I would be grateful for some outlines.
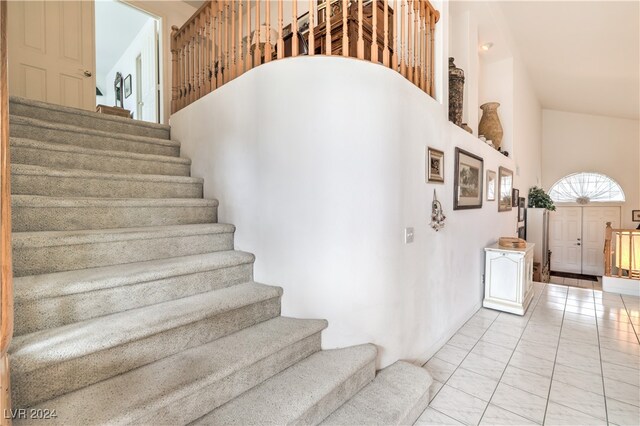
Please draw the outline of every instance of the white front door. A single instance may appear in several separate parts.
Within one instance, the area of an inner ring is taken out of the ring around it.
[[[603,252],[606,223],[611,222],[614,229],[620,227],[620,207],[583,207],[582,266],[582,274],[603,276],[604,270]]]
[[[556,211],[550,213],[549,248],[552,252],[551,261],[551,270],[560,272],[581,273],[582,267],[582,252],[581,248],[582,228],[582,207],[557,207]]]
[[[9,88],[10,94],[61,105],[91,110],[95,110],[95,97],[96,93],[95,72],[94,1],[50,1],[35,0],[31,1],[8,1]]]

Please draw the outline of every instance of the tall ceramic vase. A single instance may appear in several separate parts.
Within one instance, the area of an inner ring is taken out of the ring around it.
[[[503,136],[503,129],[500,122],[497,110],[500,104],[496,102],[489,102],[480,106],[483,112],[481,120],[480,120],[478,133],[485,136],[487,140],[491,140],[496,149],[500,149]]]

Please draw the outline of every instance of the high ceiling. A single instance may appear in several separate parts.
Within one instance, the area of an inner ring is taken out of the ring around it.
[[[526,65],[543,108],[634,119],[640,118],[640,2],[634,1],[506,1],[499,4],[520,56]]]

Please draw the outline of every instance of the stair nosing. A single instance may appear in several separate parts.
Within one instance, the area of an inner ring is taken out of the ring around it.
[[[46,129],[64,131],[75,133],[86,134],[107,139],[115,139],[154,145],[159,145],[173,147],[180,147],[180,142],[172,139],[164,139],[137,135],[133,135],[126,133],[115,133],[83,127],[77,126],[71,124],[61,123],[43,120],[26,116],[16,115],[10,115],[10,125],[12,120],[14,125],[24,125]]]
[[[10,137],[10,142],[12,147],[23,147],[35,149],[39,149],[45,151],[68,152],[94,156],[105,156],[132,159],[139,161],[170,163],[191,165],[191,159],[187,158],[156,154],[150,154],[126,151],[90,148],[78,145],[68,144],[37,140],[23,137]]]
[[[173,207],[218,207],[219,203],[217,199],[198,198],[115,198],[93,197],[71,197],[34,195],[24,194],[12,194],[12,207],[45,208],[77,208],[98,207],[121,208],[148,207],[158,208]]]
[[[19,277],[14,278],[14,299],[16,304],[32,302],[45,299],[77,295],[81,294],[146,283],[171,277],[209,271],[243,265],[252,264],[255,260],[255,256],[249,253],[235,250],[224,251],[138,262],[122,265],[112,265],[93,268]],[[127,269],[134,267],[140,268],[140,272],[123,271],[123,267]],[[197,259],[212,258],[210,263],[201,262],[197,263]],[[58,283],[66,285],[57,287]],[[217,258],[224,258],[218,262]]]
[[[89,319],[49,329],[41,330],[15,337],[9,350],[14,368],[23,373],[35,371],[44,368],[61,360],[69,361],[123,345],[173,329],[202,320],[273,299],[281,297],[283,288],[261,284],[253,281],[221,289],[198,294]],[[75,345],[79,335],[78,329],[88,331],[91,338],[82,345]],[[43,339],[53,340],[55,345],[45,349],[43,345]],[[167,313],[172,311],[166,307],[181,307],[169,319]],[[96,336],[92,326],[98,324],[103,334]],[[37,353],[24,353],[35,346],[39,349]],[[145,318],[145,327],[139,327],[141,318]],[[154,320],[150,325],[150,316]]]
[[[171,126],[167,124],[155,123],[139,120],[133,120],[129,118],[113,116],[106,114],[101,114],[81,109],[65,106],[52,104],[40,101],[25,98],[13,95],[9,95],[9,103],[18,103],[38,108],[60,111],[71,114],[78,114],[102,120],[111,121],[122,124],[132,124],[141,127],[148,127],[157,130],[163,130],[170,131]]]

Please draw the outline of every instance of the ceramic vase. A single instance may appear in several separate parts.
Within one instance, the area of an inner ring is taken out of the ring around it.
[[[458,126],[462,126],[463,110],[464,73],[462,69],[456,67],[454,63],[454,58],[450,57],[449,60],[449,120]]]
[[[485,136],[487,139],[492,141],[495,148],[500,149],[503,136],[503,129],[501,125],[497,110],[500,104],[496,102],[489,102],[480,106],[483,112],[479,125],[478,133]]]

